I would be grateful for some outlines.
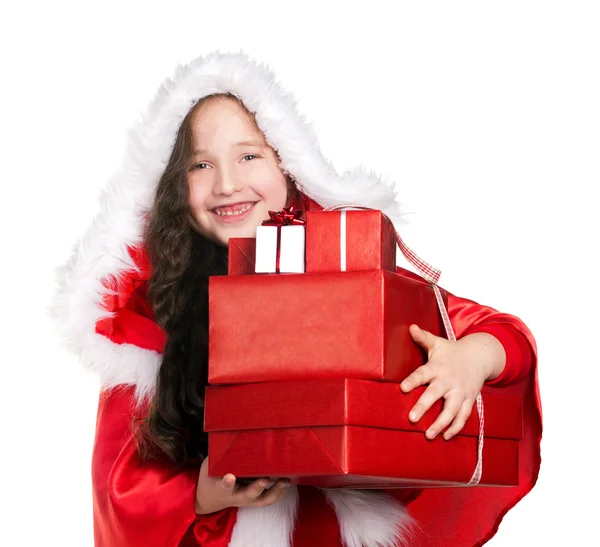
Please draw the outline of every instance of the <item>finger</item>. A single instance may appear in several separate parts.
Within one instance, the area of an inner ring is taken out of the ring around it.
[[[474,400],[472,399],[465,399],[462,404],[460,408],[454,421],[451,426],[444,434],[444,439],[448,440],[461,431],[470,415],[472,411]]]
[[[271,481],[267,478],[262,478],[254,481],[246,487],[238,491],[235,496],[236,502],[242,505],[246,505],[252,502],[261,496],[266,489],[269,485]]]
[[[272,504],[283,499],[286,493],[289,486],[289,482],[279,481],[269,489],[265,491],[262,495],[248,505],[252,507],[264,507]]]
[[[439,380],[435,382],[431,383],[418,400],[409,413],[409,419],[413,422],[417,422],[432,405],[446,393],[446,389]]]
[[[401,389],[405,392],[409,392],[416,387],[429,383],[433,379],[435,374],[431,366],[426,364],[419,367],[404,380],[401,384]]]
[[[413,324],[409,326],[409,332],[411,336],[415,343],[419,345],[428,352],[429,358],[436,350],[440,343],[441,338],[436,336],[430,332],[420,328],[417,324]]]
[[[236,481],[236,477],[232,474],[226,474],[220,482],[220,486],[221,490],[225,493],[232,493],[235,487]]]
[[[434,439],[438,433],[444,430],[455,418],[461,407],[462,402],[464,401],[464,397],[457,394],[446,398],[443,409],[436,420],[428,429],[426,433],[427,438]]]
[[[274,484],[273,486],[277,487],[281,487],[285,488],[289,487],[291,483],[289,479],[277,479]]]

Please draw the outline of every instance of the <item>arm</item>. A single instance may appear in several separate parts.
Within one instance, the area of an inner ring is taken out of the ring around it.
[[[422,330],[416,325],[411,325],[409,330],[413,340],[427,351],[428,362],[417,369],[402,382],[401,387],[404,392],[409,392],[418,386],[428,384],[427,388],[410,412],[409,419],[414,422],[418,421],[434,402],[443,397],[445,401],[442,412],[425,434],[431,439],[452,424],[444,433],[444,438],[449,439],[459,432],[470,414],[477,395],[485,383],[498,385],[524,378],[535,368],[536,351],[534,338],[522,321],[511,315],[500,313],[490,307],[482,306],[472,301],[448,294],[448,312],[457,340],[451,341]],[[410,272],[410,277],[419,278]]]
[[[502,349],[500,357],[494,356],[495,366],[493,372],[487,379],[486,385],[508,385],[522,381],[528,376],[536,360],[537,349],[534,337],[526,325],[517,317],[497,311],[490,307],[481,305],[467,299],[448,294],[448,311],[457,339],[461,339],[477,334],[482,344],[487,344],[491,347],[491,351]],[[494,341],[487,339],[483,334],[493,337]],[[496,364],[499,358],[501,364]]]
[[[447,309],[457,340],[462,339],[476,333],[485,333],[494,337],[495,341],[487,341],[492,348],[498,350],[500,346],[493,344],[497,340],[505,351],[498,357],[500,361],[491,377],[487,379],[486,385],[506,385],[520,382],[527,377],[536,361],[537,357],[537,349],[534,337],[523,321],[514,316],[500,312],[488,306],[481,305],[471,300],[456,296],[442,289],[447,296]],[[415,272],[398,267],[396,273],[427,284],[429,283]],[[486,341],[486,337],[479,336],[483,346]]]

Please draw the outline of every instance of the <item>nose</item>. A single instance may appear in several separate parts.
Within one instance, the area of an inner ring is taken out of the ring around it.
[[[242,183],[230,169],[220,169],[217,177],[213,185],[213,193],[217,195],[222,195],[229,196],[242,189]]]

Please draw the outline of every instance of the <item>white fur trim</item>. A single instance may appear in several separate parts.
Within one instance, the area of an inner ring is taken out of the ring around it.
[[[240,508],[237,512],[237,517],[229,547],[290,547],[297,513],[298,501],[298,492],[296,487],[292,485],[288,489],[283,500],[264,508]]]
[[[73,254],[59,275],[59,289],[54,302],[53,313],[69,346],[80,356],[86,367],[99,373],[102,385],[109,386],[119,383],[135,384],[138,397],[154,392],[159,357],[154,353],[125,345],[115,348],[102,342],[94,332],[98,320],[109,315],[101,306],[103,294],[107,291],[100,280],[135,268],[126,247],[140,245],[142,236],[142,219],[151,206],[158,180],[168,161],[179,125],[193,104],[199,99],[209,94],[229,92],[238,96],[249,110],[255,112],[257,122],[269,143],[279,152],[283,168],[292,174],[302,191],[324,206],[352,203],[383,210],[396,225],[401,221],[394,185],[360,168],[340,176],[323,156],[310,126],[297,111],[295,99],[280,87],[269,69],[241,54],[214,53],[176,68],[174,75],[163,83],[139,124],[130,131],[126,152],[121,166],[101,196],[101,210],[74,250]]]
[[[345,547],[398,547],[407,545],[411,538],[411,529],[416,525],[406,508],[386,493],[339,489],[322,491],[334,509],[338,519],[342,542]],[[297,511],[298,499],[297,487],[291,486],[284,500],[264,508],[239,508],[229,547],[291,547]],[[314,543],[318,546],[318,537]]]
[[[411,528],[416,524],[405,507],[392,497],[384,493],[355,490],[341,489],[325,491],[325,495],[335,511],[339,522],[342,541],[345,547],[397,547],[408,544],[411,534]]]

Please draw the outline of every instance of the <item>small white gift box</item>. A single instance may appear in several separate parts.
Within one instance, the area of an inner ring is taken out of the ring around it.
[[[305,227],[303,221],[299,220],[300,212],[286,209],[280,213],[270,213],[272,219],[257,227],[256,238],[256,250],[255,273],[305,273]]]

